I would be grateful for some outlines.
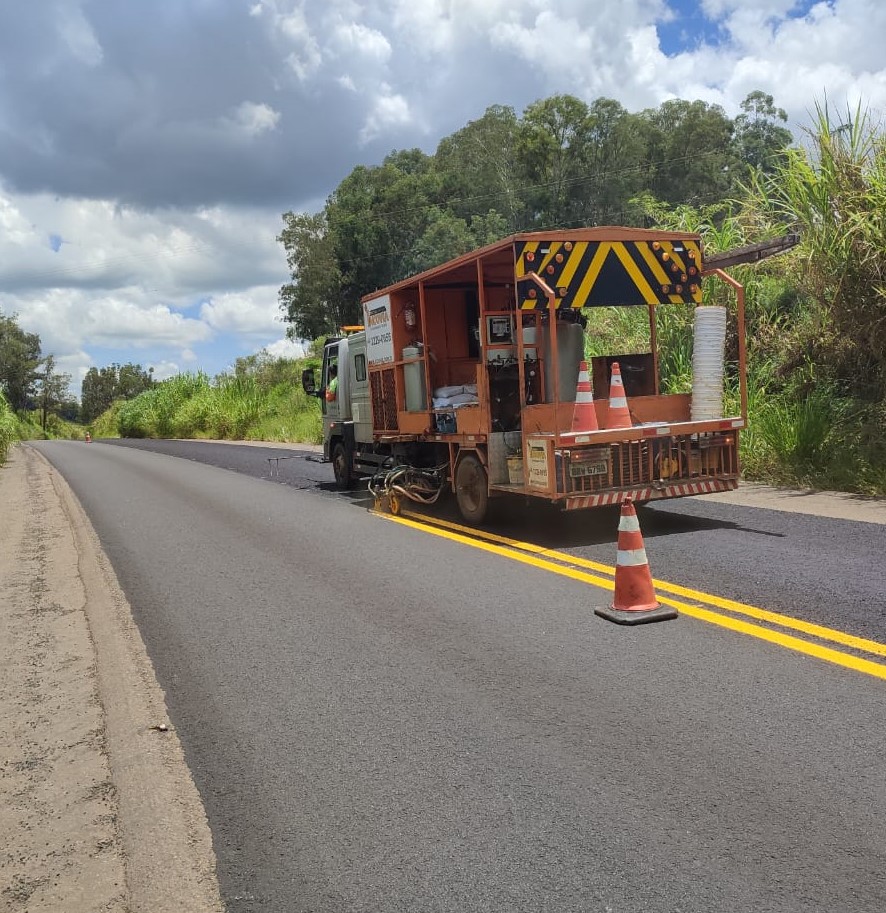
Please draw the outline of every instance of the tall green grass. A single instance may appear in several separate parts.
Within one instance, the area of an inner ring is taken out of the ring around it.
[[[9,406],[4,394],[0,390],[0,465],[7,459],[9,450],[14,441],[18,439],[18,422],[14,414]]]
[[[299,383],[304,362],[300,360],[262,358],[248,361],[246,368],[233,374],[224,374],[211,381],[204,373],[179,375],[161,383],[130,401],[113,407],[114,417],[106,413],[93,427],[107,430],[110,424],[123,437],[241,439],[319,443],[323,437],[318,400],[305,396]]]

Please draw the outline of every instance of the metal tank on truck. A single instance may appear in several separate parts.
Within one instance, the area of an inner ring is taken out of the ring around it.
[[[362,301],[364,327],[326,341],[319,387],[310,369],[303,376],[305,391],[322,397],[324,456],[332,462],[337,486],[347,488],[363,476],[381,504],[396,513],[407,500],[430,505],[451,489],[465,521],[482,524],[492,500],[516,496],[542,499],[569,510],[717,492],[736,488],[739,479],[738,436],[748,421],[743,287],[722,270],[728,266],[762,259],[797,244],[795,235],[705,259],[698,234],[614,227],[516,234],[366,296]],[[691,392],[669,393],[661,390],[659,336],[661,315],[665,308],[693,308],[694,325]],[[645,332],[645,343],[598,355],[593,336],[599,315],[612,308],[628,308]],[[724,412],[725,343],[730,329],[735,343],[739,394],[737,411]],[[732,289],[729,308],[702,305],[702,282],[714,276]]]

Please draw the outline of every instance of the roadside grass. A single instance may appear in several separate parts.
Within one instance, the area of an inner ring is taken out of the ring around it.
[[[89,426],[89,431],[94,439],[120,437],[118,425],[119,413],[126,403],[126,400],[121,399],[115,401],[103,414],[95,419]]]
[[[1,390],[0,393],[0,465],[7,459],[9,450],[13,443],[19,439],[18,428],[18,421],[9,406]]]
[[[93,424],[93,428],[127,437],[220,439],[318,443],[322,440],[319,402],[303,393],[299,382],[304,361],[266,358],[249,364],[249,369],[219,376],[212,382],[204,373],[179,375],[163,382],[128,402],[116,404]]]

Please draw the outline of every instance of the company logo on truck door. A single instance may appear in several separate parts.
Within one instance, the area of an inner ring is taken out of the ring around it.
[[[642,241],[519,242],[515,245],[518,300],[522,309],[547,308],[547,301],[541,288],[534,281],[523,278],[530,272],[536,273],[556,294],[556,307],[577,308],[592,306],[636,305],[665,303],[701,303],[701,251],[697,241]]]
[[[394,354],[391,318],[391,304],[389,295],[385,295],[363,304],[364,322],[366,329],[367,351],[367,360],[370,365],[376,365],[394,362]]]

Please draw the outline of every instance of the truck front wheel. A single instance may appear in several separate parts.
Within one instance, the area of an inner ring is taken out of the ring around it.
[[[331,456],[336,486],[340,490],[345,490],[351,488],[353,481],[353,476],[351,462],[347,450],[342,442],[339,442],[334,445]]]
[[[457,503],[462,517],[468,523],[474,525],[482,523],[487,514],[489,497],[488,492],[488,479],[486,471],[477,456],[469,453],[460,460],[456,469],[455,480],[455,490]]]

